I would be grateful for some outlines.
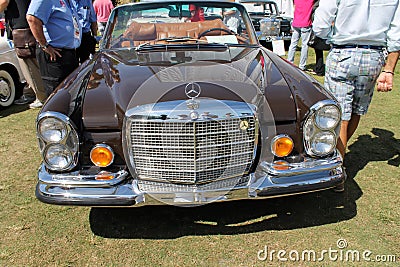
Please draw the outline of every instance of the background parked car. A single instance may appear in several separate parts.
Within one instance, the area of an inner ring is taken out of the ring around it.
[[[4,35],[0,37],[0,107],[7,107],[11,105],[17,97],[18,98],[22,93],[25,79],[21,71],[20,67],[15,51],[13,47],[13,43],[7,39],[6,32]]]
[[[276,2],[269,0],[241,0],[240,3],[244,5],[251,18],[253,24],[258,38],[263,45],[270,49],[272,48],[271,40],[281,39],[285,40],[284,41],[286,51],[290,45],[291,35],[292,35],[291,24],[292,18],[283,16],[280,11]]]

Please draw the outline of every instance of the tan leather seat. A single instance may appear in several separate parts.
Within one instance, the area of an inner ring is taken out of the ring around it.
[[[188,37],[197,38],[199,34],[209,29],[216,28],[221,28],[229,30],[227,26],[219,18],[214,20],[194,22],[172,23],[144,23],[132,22],[128,28],[123,35],[123,40],[121,44],[122,47],[130,47],[155,40],[170,37]],[[224,35],[229,33],[219,30],[208,33],[208,35]]]

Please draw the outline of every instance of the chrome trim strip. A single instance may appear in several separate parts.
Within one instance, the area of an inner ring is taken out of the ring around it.
[[[150,120],[154,122],[182,122],[182,119],[179,119],[179,115],[186,114],[190,118],[189,114],[192,110],[187,108],[186,104],[188,100],[175,100],[177,101],[161,102],[139,106],[127,110],[125,116],[131,118],[131,121],[142,121],[142,118],[146,118],[145,121]],[[213,112],[207,115],[215,115],[214,120],[217,119],[239,118],[247,115],[251,116],[256,112],[257,108],[254,104],[235,101],[220,100],[204,98],[201,97],[197,99],[200,108],[196,110],[200,115],[206,112],[212,111]],[[229,116],[227,116],[227,110],[229,110]],[[207,122],[208,119],[201,119]],[[168,114],[164,113],[168,110]]]
[[[256,197],[274,197],[286,195],[290,195],[299,194],[323,190],[329,189],[334,187],[344,182],[344,176],[341,167],[335,170],[328,170],[312,175],[316,178],[300,181],[298,176],[291,176],[292,181],[288,181],[285,183],[276,183],[274,179],[267,175],[258,178],[261,182],[255,185],[250,185],[249,192],[249,196]]]
[[[119,183],[127,178],[129,174],[127,171],[123,170],[113,173],[106,174],[115,177],[110,180],[95,180],[96,175],[102,175],[101,170],[97,171],[94,171],[90,174],[83,174],[79,171],[69,172],[71,173],[52,173],[48,172],[44,164],[42,164],[38,171],[38,175],[39,183],[44,183],[48,185],[52,185],[64,187],[64,186],[85,187],[111,187]]]
[[[195,173],[207,171],[211,171],[223,169],[226,169],[225,165],[224,167],[211,168],[207,169],[187,170],[173,170],[174,172],[181,173]],[[165,171],[171,171],[171,169],[167,169],[151,168],[146,168],[138,167],[135,169],[141,170],[145,170],[152,171],[150,170]],[[245,162],[241,164],[229,165],[229,167],[236,167],[248,165],[251,162]]]
[[[235,133],[240,132],[242,131],[238,129],[238,130],[223,131],[215,132],[199,133],[198,136],[206,136],[210,134],[214,134],[229,133]],[[154,133],[147,133],[135,132],[135,135],[154,136],[156,136],[160,134]],[[168,136],[193,136],[190,134],[183,134],[185,133],[180,134],[166,133],[163,135]],[[146,120],[133,120],[131,121],[140,122],[146,122]],[[255,128],[248,128],[249,131],[255,130]],[[182,122],[182,120],[178,121],[174,121],[177,122]],[[164,123],[169,123],[170,121],[166,122]],[[150,120],[153,121],[155,120]],[[217,121],[219,120],[214,120]]]
[[[168,158],[150,157],[146,157],[138,156],[135,158],[139,159],[143,159],[147,160],[151,159],[163,161],[171,161],[169,160],[184,161],[193,162],[193,159],[182,158],[180,159],[172,158]],[[250,153],[253,154],[252,150],[248,152],[238,153],[227,155],[212,157],[202,158],[198,158],[194,160],[196,161],[200,161],[213,159],[217,159],[229,157],[241,155],[250,154]]]
[[[94,206],[102,206],[106,207],[117,206],[132,206],[144,202],[144,197],[143,193],[136,192],[130,183],[116,185],[115,187],[109,188],[96,188],[74,187],[66,188],[44,184],[45,183],[38,183],[35,194],[38,199],[44,203],[62,205]]]
[[[273,167],[276,166],[272,163],[266,162],[260,162],[260,167],[267,173],[273,176],[282,177],[294,176],[312,173],[335,169],[342,166],[342,158],[339,152],[336,150],[333,156],[325,159],[305,158],[303,162],[299,163],[294,163],[288,164],[289,170],[278,170]],[[275,165],[281,167],[283,165]]]
[[[194,148],[191,146],[164,146],[146,145],[132,145],[132,147],[139,148],[162,148],[175,149],[173,148],[187,149]],[[197,146],[198,149],[207,148],[218,147],[222,147],[230,145],[234,145],[246,143],[252,143],[255,141],[249,140],[245,141],[239,142],[234,142],[219,144],[212,145],[206,146]]]
[[[219,179],[211,180],[207,180],[195,183],[186,182],[176,182],[175,180],[169,181],[163,181],[161,182],[157,179],[146,177],[142,177],[145,178],[138,181],[137,181],[138,183],[143,182],[152,182],[162,184],[170,183],[174,185],[181,186],[188,186],[186,185],[195,186],[201,186],[213,184],[220,182],[225,182],[231,179],[236,178],[240,179],[244,177],[249,175],[246,173],[243,177],[239,177],[236,175],[232,175]],[[224,188],[219,188],[215,190],[217,191],[224,191],[228,190],[227,188],[223,187]],[[230,190],[233,187],[229,187]],[[202,191],[197,189],[196,191]]]

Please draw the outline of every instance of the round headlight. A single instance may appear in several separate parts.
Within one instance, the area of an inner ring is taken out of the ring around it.
[[[311,148],[314,153],[320,155],[326,155],[330,153],[335,149],[336,143],[336,137],[332,132],[324,131],[325,132],[320,132],[314,135],[314,136],[311,140]]]
[[[38,131],[42,138],[47,142],[55,143],[63,140],[67,134],[67,128],[64,122],[54,117],[49,117],[42,120],[41,120],[39,124]]]
[[[65,146],[61,144],[53,144],[48,146],[44,154],[44,159],[49,166],[53,169],[62,170],[68,168],[72,163],[73,159],[73,155],[71,151]]]
[[[334,128],[339,123],[340,119],[340,112],[338,108],[336,106],[332,105],[327,105],[322,107],[316,112],[315,117],[315,122],[318,127],[323,130],[330,130]]]

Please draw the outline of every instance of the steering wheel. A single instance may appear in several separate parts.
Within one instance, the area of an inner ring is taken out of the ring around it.
[[[221,31],[225,32],[229,34],[233,34],[235,35],[237,34],[233,31],[228,29],[220,28],[212,28],[207,30],[206,30],[202,32],[198,35],[198,39],[199,39],[205,35],[206,35],[211,32],[216,31]]]

